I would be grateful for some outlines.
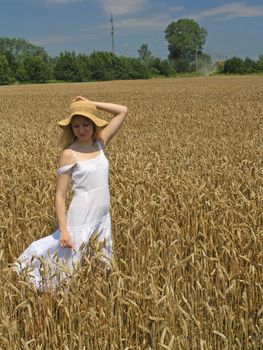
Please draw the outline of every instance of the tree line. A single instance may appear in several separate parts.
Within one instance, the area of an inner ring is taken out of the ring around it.
[[[235,56],[223,62],[218,62],[216,67],[218,73],[231,74],[247,74],[258,73],[263,72],[263,55],[259,55],[258,59],[254,60],[248,57],[244,59]]]
[[[88,54],[77,54],[73,51],[66,51],[61,53],[56,57],[52,57],[48,56],[44,49],[34,46],[23,39],[18,39],[0,38],[0,47],[3,48],[3,42],[7,43],[8,50],[0,49],[0,84],[11,84],[17,82],[43,83],[52,80],[72,82],[99,81],[122,79],[145,79],[150,78],[153,74],[169,76],[172,68],[168,61],[155,57],[151,59],[151,63],[147,65],[139,58],[118,56],[110,52],[99,51]],[[25,47],[28,46],[29,50],[25,49],[21,51],[16,50],[16,46],[20,44]]]
[[[10,84],[18,82],[43,83],[52,80],[73,82],[98,81],[124,79],[147,79],[154,76],[163,76],[168,77],[181,72],[210,71],[215,70],[210,56],[202,51],[208,31],[193,20],[185,18],[169,24],[165,31],[165,37],[167,41],[169,54],[166,60],[153,56],[147,44],[142,44],[138,51],[138,58],[118,56],[110,52],[102,51],[95,51],[90,54],[77,54],[73,51],[65,51],[54,57],[49,56],[44,48],[32,44],[25,39],[9,38],[0,38],[0,85]],[[216,65],[216,71],[220,73],[227,73],[242,74],[263,71],[263,54],[255,61],[249,58],[243,60],[237,57],[229,59]]]

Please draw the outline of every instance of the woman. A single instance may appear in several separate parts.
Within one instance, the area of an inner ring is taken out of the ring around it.
[[[61,140],[64,149],[60,158],[57,181],[55,206],[58,223],[58,229],[51,235],[34,242],[21,254],[13,269],[19,273],[26,268],[26,273],[30,275],[30,280],[38,289],[55,288],[63,281],[68,281],[68,278],[78,266],[87,249],[90,238],[96,233],[98,240],[104,242],[103,255],[104,261],[109,261],[112,253],[111,222],[109,211],[108,161],[104,154],[103,150],[111,139],[119,130],[127,115],[127,107],[111,103],[93,102],[78,95],[70,105],[69,117],[58,122],[63,131]],[[70,178],[74,195],[67,213],[65,207],[66,195]],[[96,115],[98,109],[111,113],[115,116],[109,123]]]

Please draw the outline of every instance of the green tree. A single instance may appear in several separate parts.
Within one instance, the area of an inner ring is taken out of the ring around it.
[[[119,74],[121,67],[121,63],[119,57],[111,52],[101,51],[94,52],[89,56],[89,69],[91,73],[91,76],[92,80],[101,81],[105,81],[110,80],[119,79]]]
[[[0,85],[6,85],[11,83],[12,81],[12,74],[7,60],[5,56],[6,55],[0,54]]]
[[[149,61],[152,55],[152,53],[149,49],[147,44],[142,44],[140,48],[138,50],[139,57],[141,60],[143,62],[147,64]]]
[[[253,73],[257,71],[258,70],[257,67],[257,62],[248,57],[246,57],[244,61],[244,69],[245,73]]]
[[[81,70],[78,63],[77,57],[74,51],[72,52],[66,51],[62,53],[60,53],[60,54],[56,61],[56,63],[54,69],[54,75],[55,79],[73,82],[82,81]]]
[[[43,83],[47,81],[50,77],[50,71],[48,63],[43,60],[40,56],[36,56],[28,55],[24,57],[23,62],[21,62],[17,70],[16,75],[18,80],[22,82],[26,82],[24,81],[35,83]]]
[[[235,56],[235,57],[232,58],[225,61],[223,73],[229,74],[227,73],[236,74],[244,74],[245,72],[245,68],[244,61],[240,58]]]
[[[167,27],[165,31],[165,38],[168,42],[169,58],[176,62],[176,67],[178,71],[185,71],[190,70],[191,64],[195,63],[196,55],[202,55],[202,48],[205,43],[207,33],[206,28],[200,27],[198,23],[191,19],[184,18],[179,20],[176,22],[171,22]]]
[[[160,75],[168,77],[176,73],[175,67],[173,61],[169,61],[168,59],[162,59],[158,57],[151,57],[151,59],[149,63],[149,70],[151,75]]]
[[[37,46],[22,38],[10,38],[2,37],[4,38],[0,38],[0,51],[10,52],[15,58],[18,58],[21,54],[25,53],[36,56],[40,56],[43,58],[47,59],[48,57],[47,53],[45,51],[42,47]]]
[[[259,55],[259,56],[256,63],[257,63],[257,70],[259,71],[263,71],[263,55]]]
[[[90,61],[89,56],[85,54],[79,54],[77,57],[77,63],[79,71],[82,81],[89,81],[92,79],[91,74],[89,63]]]
[[[118,79],[147,79],[150,77],[148,68],[143,64],[139,58],[134,58],[121,56],[120,59],[121,66],[119,71],[118,74]]]
[[[16,79],[20,82],[25,82],[29,79],[28,78],[25,66],[21,63],[22,64],[19,64],[16,70]]]
[[[140,45],[142,46],[138,49],[139,59],[143,64],[148,72],[147,76],[156,76],[160,75],[167,76],[167,77],[175,73],[175,67],[173,63],[166,59],[167,60],[162,60],[161,58],[153,56],[151,51],[149,50],[148,45],[144,43],[144,44]]]
[[[0,53],[5,55],[8,62],[13,75],[15,75],[19,65],[21,65],[25,57],[30,56],[35,56],[40,57],[43,61],[48,62],[49,57],[44,48],[34,45],[22,38],[16,39],[18,38],[8,38],[4,37],[0,39]]]

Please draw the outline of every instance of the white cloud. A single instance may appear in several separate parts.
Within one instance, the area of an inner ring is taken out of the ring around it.
[[[118,29],[140,29],[138,30],[147,29],[162,29],[166,27],[172,20],[169,16],[164,14],[165,15],[159,15],[150,17],[138,18],[131,18],[127,19],[119,20],[115,22],[115,27]]]
[[[115,16],[138,12],[144,9],[149,5],[150,5],[150,0],[98,0],[101,5],[103,9],[107,14],[111,14],[112,13],[114,17]]]
[[[184,6],[169,6],[168,11],[171,12],[177,12],[181,11],[185,9]]]
[[[188,17],[190,17],[199,20],[204,18],[217,16],[217,19],[226,20],[234,18],[243,17],[259,17],[263,16],[263,6],[259,5],[260,6],[252,5],[247,5],[243,2],[236,2],[238,3],[233,3],[225,5],[220,6],[215,8],[199,12]]]
[[[86,2],[91,1],[95,2],[99,4],[103,10],[108,15],[112,13],[115,16],[123,15],[137,12],[141,11],[150,5],[151,0],[41,0],[49,4],[65,5],[67,4],[81,2]]]
[[[32,38],[31,41],[32,43],[40,45],[49,44],[60,44],[68,42],[69,42],[74,38],[70,35],[53,35],[51,36],[45,36],[36,38]]]
[[[263,16],[263,5],[248,5],[244,2],[232,2],[234,3],[227,4],[206,10],[197,13],[187,14],[183,16],[197,20],[200,20],[205,18],[212,17],[221,20],[227,20],[240,17],[259,17]],[[154,0],[41,0],[49,4],[64,5],[72,3],[85,2],[92,1],[98,3],[107,15],[112,14],[115,16],[128,15],[128,14],[141,12],[147,9],[154,8],[153,4]],[[168,6],[167,4],[160,2],[159,7],[166,10],[161,13],[166,13],[171,16],[171,12],[178,12],[186,9],[183,6],[177,5]],[[147,23],[145,27],[151,27],[151,23]],[[131,22],[137,20],[131,18]],[[148,21],[147,17],[145,21]],[[161,26],[160,21],[159,24]]]
[[[70,42],[79,41],[83,40],[84,39],[95,39],[97,34],[91,33],[78,33],[77,35],[71,34],[73,35],[54,35],[39,37],[34,37],[30,39],[31,42],[38,45],[57,44],[62,44]]]

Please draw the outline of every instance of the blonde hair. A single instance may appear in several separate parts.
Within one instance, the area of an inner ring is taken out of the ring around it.
[[[62,130],[61,134],[59,138],[58,144],[62,149],[63,150],[69,148],[70,145],[76,140],[76,136],[75,136],[71,126],[71,124],[67,126],[62,128]]]
[[[62,149],[63,150],[69,148],[72,143],[77,139],[73,131],[71,124],[67,125],[69,126],[62,127],[62,132],[59,138],[58,144]],[[97,127],[92,121],[95,132],[93,133],[92,140],[94,144],[99,138],[100,134],[100,133],[103,128],[104,127]]]

